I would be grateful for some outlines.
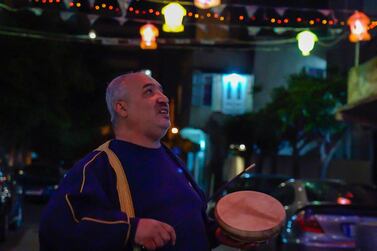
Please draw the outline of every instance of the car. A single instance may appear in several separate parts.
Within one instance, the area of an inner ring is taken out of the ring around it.
[[[357,228],[359,224],[371,223],[375,224],[377,221],[377,190],[371,187],[349,184],[341,181],[329,180],[296,180],[292,179],[284,182],[274,191],[271,194],[283,204],[286,211],[287,218],[284,226],[278,239],[280,248],[278,250],[287,250],[292,251],[297,250],[304,251],[327,250],[355,250],[355,243]]]
[[[22,223],[23,219],[22,189],[21,188],[9,173],[4,170],[6,168],[2,167],[0,169],[0,242],[5,241],[9,229],[16,229],[20,227]]]
[[[41,164],[32,164],[18,169],[16,172],[18,177],[16,178],[22,187],[24,198],[29,199],[43,201],[47,201],[51,196],[57,189],[61,178],[59,168],[53,166]]]

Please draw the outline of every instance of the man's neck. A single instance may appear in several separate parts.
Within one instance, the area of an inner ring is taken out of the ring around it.
[[[125,141],[138,145],[148,148],[159,148],[161,145],[160,139],[156,140],[153,140],[145,135],[141,135],[133,132],[131,131],[118,130],[114,129],[115,139]]]

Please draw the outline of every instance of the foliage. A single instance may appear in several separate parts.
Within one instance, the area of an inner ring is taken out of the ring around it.
[[[345,103],[346,99],[346,81],[342,78],[338,76],[333,76],[325,79],[313,77],[303,73],[291,75],[288,80],[287,86],[278,87],[273,91],[271,101],[263,108],[256,112],[231,118],[227,124],[227,136],[230,143],[242,143],[247,144],[248,149],[257,149],[261,159],[269,155],[275,157],[283,140],[289,141],[293,151],[293,176],[299,176],[299,172],[298,159],[300,154],[300,150],[310,143],[316,142],[321,150],[323,163],[328,165],[328,159],[345,127],[341,122],[335,120],[335,112],[338,107]]]

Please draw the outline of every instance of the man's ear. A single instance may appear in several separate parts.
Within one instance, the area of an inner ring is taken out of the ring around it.
[[[125,118],[129,115],[128,114],[127,103],[125,101],[121,100],[115,103],[115,111],[118,115],[119,116]]]

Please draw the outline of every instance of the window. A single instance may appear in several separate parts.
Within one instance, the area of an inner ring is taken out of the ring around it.
[[[213,78],[213,74],[210,74],[196,73],[193,78],[192,93],[192,105],[199,106],[211,106],[212,104],[212,90]]]

